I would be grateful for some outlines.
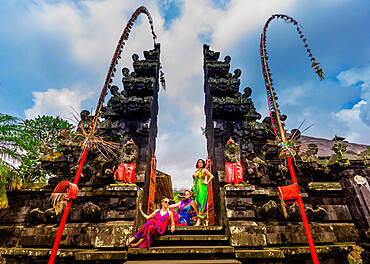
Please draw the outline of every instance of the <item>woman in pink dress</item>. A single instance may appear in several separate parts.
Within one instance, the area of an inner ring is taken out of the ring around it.
[[[156,236],[163,234],[167,226],[169,221],[171,221],[171,232],[175,232],[175,223],[173,217],[173,212],[168,208],[169,204],[169,198],[164,198],[161,200],[162,208],[158,209],[148,216],[142,211],[141,206],[139,208],[141,213],[145,219],[150,220],[145,224],[144,224],[136,234],[132,237],[126,241],[126,247],[134,247],[145,248],[150,247],[150,245]],[[138,241],[133,243],[136,239]]]

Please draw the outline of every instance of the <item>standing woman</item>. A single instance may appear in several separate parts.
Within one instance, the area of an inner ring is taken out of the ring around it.
[[[195,226],[199,226],[201,222],[201,220],[205,219],[206,220],[205,224],[207,227],[208,223],[207,207],[208,197],[208,185],[212,180],[215,177],[205,168],[206,164],[205,161],[201,159],[199,159],[196,164],[197,171],[193,174],[193,182],[194,186],[196,203],[197,203],[198,207],[198,214],[197,216],[198,218],[196,223]]]
[[[175,224],[173,218],[173,213],[168,209],[169,203],[169,198],[164,198],[161,200],[162,208],[158,209],[148,216],[142,210],[140,205],[139,209],[141,213],[145,219],[150,220],[145,224],[144,224],[136,234],[132,237],[126,241],[126,247],[133,247],[148,248],[156,236],[163,234],[167,226],[169,221],[171,221],[171,232],[175,232]],[[136,239],[138,242],[133,243]]]

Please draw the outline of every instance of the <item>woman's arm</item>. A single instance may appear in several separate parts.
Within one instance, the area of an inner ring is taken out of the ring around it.
[[[207,185],[211,182],[214,177],[212,174],[213,173],[211,173],[206,169],[204,170],[205,174],[208,174],[206,175],[210,177],[209,178],[207,182],[205,184]]]
[[[141,205],[139,205],[139,208],[140,212],[145,219],[148,220],[154,217],[157,212],[159,209],[154,210],[153,213],[152,212],[149,216],[145,214],[142,210]]]
[[[175,223],[173,217],[173,212],[172,211],[168,211],[170,212],[171,228],[172,229],[170,229],[172,233],[175,231]]]
[[[168,208],[172,209],[177,207],[180,206],[181,202],[180,200],[179,202],[168,206]]]

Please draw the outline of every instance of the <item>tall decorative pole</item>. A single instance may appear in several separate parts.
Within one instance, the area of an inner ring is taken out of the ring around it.
[[[268,19],[261,34],[260,51],[262,70],[264,77],[268,100],[269,111],[274,132],[278,139],[281,150],[281,157],[285,158],[288,164],[289,169],[293,184],[296,189],[298,194],[297,199],[309,246],[313,262],[315,264],[319,263],[314,243],[307,218],[304,206],[299,189],[292,161],[296,151],[293,148],[293,144],[287,139],[283,124],[280,116],[280,112],[278,108],[276,93],[274,90],[270,70],[268,64],[268,59],[266,47],[266,34],[269,23],[274,19],[284,19],[286,23],[291,23],[295,26],[300,37],[304,43],[304,45],[309,55],[310,60],[312,63],[311,67],[314,68],[315,73],[319,76],[320,80],[324,80],[324,74],[320,65],[314,58],[302,33],[301,28],[296,20],[284,14],[275,14]]]
[[[131,29],[134,23],[140,14],[143,13],[147,15],[151,29],[154,44],[157,37],[154,31],[154,26],[152,18],[146,7],[141,6],[134,11],[134,12],[126,25],[117,45],[106,78],[103,88],[100,95],[95,113],[89,133],[86,133],[84,141],[82,145],[82,154],[79,162],[79,166],[75,176],[73,184],[70,183],[69,187],[63,188],[67,201],[57,233],[49,260],[48,264],[53,264],[58,250],[61,238],[69,211],[72,203],[72,199],[76,199],[77,195],[77,186],[87,153],[89,148],[93,148],[95,144],[99,144],[101,142],[96,135],[97,129],[97,125],[101,110],[109,87],[111,86],[116,68],[125,44],[125,40],[128,40]],[[54,191],[55,196],[62,193],[56,193],[59,190],[58,185]],[[69,195],[71,189],[75,190],[74,195]]]

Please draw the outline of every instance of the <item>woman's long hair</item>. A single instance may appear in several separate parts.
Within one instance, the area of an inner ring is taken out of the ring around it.
[[[198,164],[199,161],[202,161],[203,165],[201,168],[205,168],[206,164],[206,162],[202,159],[198,159],[198,161],[197,161],[195,166],[198,170],[199,169]]]

